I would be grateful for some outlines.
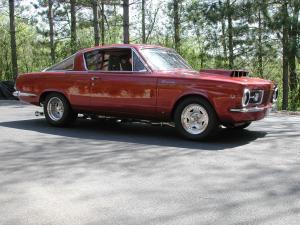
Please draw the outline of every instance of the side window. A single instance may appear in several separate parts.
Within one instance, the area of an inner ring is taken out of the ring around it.
[[[132,71],[132,60],[131,49],[126,48],[124,49],[119,49],[115,48],[117,49],[113,49],[107,50],[106,49],[105,54],[108,59],[108,71]]]
[[[102,70],[102,69],[104,65],[104,52],[100,50],[94,50],[96,51],[87,52],[84,54],[85,58],[86,66],[88,70]]]
[[[75,55],[73,55],[68,58],[57,64],[47,69],[46,71],[64,70],[73,70]]]
[[[138,72],[142,71],[146,71],[146,69],[144,65],[140,59],[136,54],[137,53],[133,52],[133,71],[138,71]]]
[[[85,53],[85,58],[86,66],[88,70],[109,71],[145,71],[146,69],[144,65],[141,61],[139,57],[129,48],[112,48],[114,49],[96,50]]]
[[[109,71],[132,71],[132,64],[131,49],[121,49],[113,48],[115,49],[99,50],[95,50],[90,52],[86,52],[85,54],[85,58],[86,66],[88,70]]]

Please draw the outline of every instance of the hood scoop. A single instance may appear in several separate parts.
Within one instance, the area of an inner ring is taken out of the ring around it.
[[[249,73],[249,71],[241,70],[230,70],[214,69],[203,69],[199,71],[205,73],[206,73],[214,75],[220,75],[230,77],[248,77]]]

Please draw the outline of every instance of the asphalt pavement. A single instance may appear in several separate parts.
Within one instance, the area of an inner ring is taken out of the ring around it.
[[[300,225],[300,116],[293,115],[275,114],[254,123],[247,130],[237,131],[224,129],[214,138],[201,143],[184,140],[171,127],[158,127],[141,124],[121,124],[80,120],[74,126],[67,128],[55,128],[48,125],[43,118],[33,116],[37,107],[21,104],[15,101],[0,101],[0,225],[161,225],[263,225]]]

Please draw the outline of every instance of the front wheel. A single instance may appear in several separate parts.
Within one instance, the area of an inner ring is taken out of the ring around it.
[[[193,97],[194,98],[189,98],[182,101],[177,107],[174,114],[174,120],[176,129],[178,130],[180,134],[189,139],[196,140],[201,140],[213,134],[217,131],[218,125],[218,120],[215,111],[209,103],[205,100],[201,98]]]
[[[78,114],[74,112],[73,111],[67,99],[61,94],[57,93],[53,93],[46,96],[44,107],[44,109],[45,117],[48,123],[54,126],[63,126],[68,125],[76,120]]]

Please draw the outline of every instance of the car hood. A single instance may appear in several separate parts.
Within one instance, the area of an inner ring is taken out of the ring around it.
[[[209,80],[219,82],[233,83],[237,84],[246,85],[269,85],[273,83],[272,81],[254,77],[231,77],[229,76],[216,73],[198,72],[200,71],[188,70],[178,69],[174,71],[164,71],[166,72],[170,72],[177,77],[181,77],[189,79],[205,80]]]
[[[230,77],[217,75],[213,74],[205,73],[200,72],[199,75],[200,75],[199,77],[200,79],[213,80],[219,81],[236,83],[244,85],[264,85],[272,83],[271,81],[259,78],[253,77]]]

